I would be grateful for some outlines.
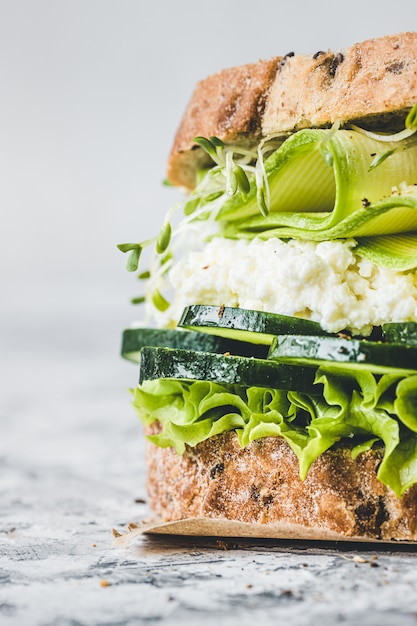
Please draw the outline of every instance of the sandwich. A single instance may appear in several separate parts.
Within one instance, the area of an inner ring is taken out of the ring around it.
[[[145,426],[149,502],[169,532],[348,540],[416,542],[417,538],[417,33],[409,32],[358,43],[345,50],[286,55],[220,71],[198,83],[179,126],[168,161],[167,181],[181,190],[181,199],[168,210],[155,239],[118,245],[127,255],[127,268],[141,278],[144,291],[133,300],[144,307],[140,322],[123,331],[122,355],[139,365],[138,383],[132,391],[133,404]]]

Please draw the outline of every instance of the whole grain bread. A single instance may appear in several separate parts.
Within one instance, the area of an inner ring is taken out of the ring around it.
[[[251,147],[263,136],[310,127],[327,127],[336,121],[360,123],[368,128],[394,129],[403,123],[405,115],[417,101],[417,32],[409,32],[365,41],[338,52],[320,51],[312,55],[287,55],[252,64],[224,70],[199,82],[194,91],[176,135],[168,163],[167,177],[174,184],[191,190],[195,185],[197,170],[206,164],[208,157],[192,140],[197,136],[216,136],[226,142]]]
[[[161,448],[147,442],[148,491],[151,508],[166,521],[196,518],[233,521],[264,525],[281,524],[300,528],[300,536],[306,528],[322,538],[357,538],[386,541],[417,541],[417,484],[400,499],[376,478],[376,473],[382,457],[382,448],[361,453],[354,461],[349,446],[338,445],[325,452],[314,462],[305,481],[300,480],[298,462],[290,447],[282,437],[267,437],[255,441],[241,449],[235,432],[228,432],[209,439],[192,448],[188,447],[181,457],[171,448]],[[153,425],[148,432],[154,432],[157,426]]]

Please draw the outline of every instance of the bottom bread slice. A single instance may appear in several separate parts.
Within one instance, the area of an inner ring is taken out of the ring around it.
[[[147,441],[146,448],[148,472],[147,486],[151,508],[166,521],[195,518],[208,518],[262,524],[286,523],[329,532],[329,536],[337,533],[344,537],[357,537],[389,541],[417,541],[417,485],[409,489],[401,499],[377,479],[376,473],[384,452],[380,449],[363,452],[354,461],[349,446],[337,445],[321,455],[313,464],[305,481],[299,478],[298,459],[282,437],[264,437],[241,449],[235,432],[228,432],[209,439],[192,448],[187,446],[181,457],[171,448],[161,448]],[[155,431],[155,425],[148,432]]]

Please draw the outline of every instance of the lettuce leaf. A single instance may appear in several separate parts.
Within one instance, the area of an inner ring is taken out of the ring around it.
[[[400,378],[392,375],[376,376],[367,371],[345,372],[327,366],[317,370],[316,384],[322,386],[322,396],[317,396],[257,387],[245,387],[201,381],[157,380],[143,382],[133,391],[133,403],[142,421],[147,424],[157,421],[161,426],[161,433],[149,436],[152,442],[162,447],[172,447],[181,455],[186,445],[191,446],[223,432],[236,431],[240,445],[244,447],[254,440],[269,436],[279,436],[285,439],[298,458],[301,478],[305,478],[313,462],[324,452],[343,439],[349,444],[354,458],[376,444],[382,444],[384,453],[377,475],[379,480],[390,487],[400,497],[417,479],[417,375]]]

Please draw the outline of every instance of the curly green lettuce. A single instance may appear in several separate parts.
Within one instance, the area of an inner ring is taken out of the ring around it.
[[[377,477],[400,497],[417,481],[417,375],[401,378],[391,375],[376,376],[368,371],[345,373],[328,367],[317,369],[316,384],[321,386],[323,394],[312,396],[302,393],[255,387],[245,387],[202,381],[156,380],[144,382],[133,391],[133,403],[142,421],[146,424],[160,422],[161,433],[149,436],[150,441],[161,447],[172,447],[181,455],[187,445],[192,447],[209,438],[228,431],[235,431],[242,447],[257,439],[269,436],[279,436],[285,439],[298,458],[301,479],[305,479],[312,464],[321,454],[340,441],[348,440],[354,457],[376,445],[382,445],[383,457],[378,469]]]

